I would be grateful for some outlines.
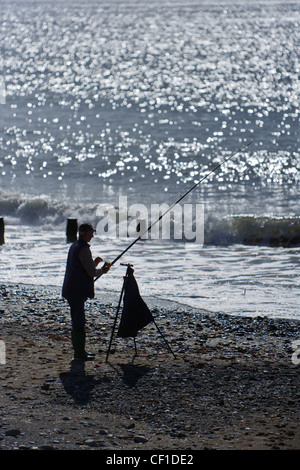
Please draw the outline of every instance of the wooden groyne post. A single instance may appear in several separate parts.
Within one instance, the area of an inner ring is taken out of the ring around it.
[[[67,242],[73,242],[77,240],[77,234],[78,228],[77,219],[69,218],[67,220],[66,234],[67,238]]]
[[[4,238],[5,226],[4,222],[4,218],[2,217],[0,217],[0,245],[3,245],[5,241]]]

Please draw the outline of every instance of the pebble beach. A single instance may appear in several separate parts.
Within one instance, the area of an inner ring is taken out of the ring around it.
[[[1,401],[0,450],[38,450],[163,451],[238,450],[296,450],[300,448],[299,405],[299,367],[293,344],[299,339],[299,320],[252,318],[206,312],[170,302],[160,306],[150,301],[151,310],[163,336],[152,323],[140,331],[136,339],[136,352],[132,338],[125,339],[114,337],[108,359],[107,353],[118,300],[113,296],[87,302],[87,349],[96,354],[95,361],[85,362],[73,361],[70,339],[70,324],[68,307],[57,288],[8,284],[0,286],[1,340],[5,345],[5,361],[0,366]],[[167,342],[176,357],[171,354]]]

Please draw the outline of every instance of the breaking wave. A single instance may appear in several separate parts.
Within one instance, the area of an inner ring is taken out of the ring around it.
[[[46,225],[55,227],[56,228],[64,223],[67,218],[72,217],[80,219],[87,218],[91,216],[95,216],[96,206],[90,206],[82,204],[72,204],[62,201],[56,201],[45,195],[27,197],[21,196],[15,193],[9,194],[0,191],[0,215],[5,217],[9,223],[14,224],[37,225]]]
[[[293,216],[289,217],[276,217],[269,215],[264,216],[246,215],[211,216],[207,214],[204,221],[204,245],[228,246],[236,244],[243,245],[273,246],[294,247],[300,246],[300,217]],[[76,218],[78,222],[88,221],[96,226],[100,220],[97,214],[98,204],[73,203],[54,200],[45,195],[33,197],[23,197],[17,194],[8,194],[0,190],[0,216],[4,217],[6,224],[35,225],[45,226],[64,230],[68,218]],[[174,238],[172,228],[169,235],[173,242],[179,241]],[[117,213],[120,208],[115,208]],[[196,241],[191,238],[191,242]]]
[[[240,215],[238,216],[229,216],[221,219],[217,219],[206,221],[205,228],[205,244],[212,245],[224,245],[241,244],[248,245],[293,247],[300,246],[300,217],[285,217],[262,216]]]

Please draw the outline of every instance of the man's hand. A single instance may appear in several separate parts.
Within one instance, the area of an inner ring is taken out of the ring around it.
[[[96,257],[94,261],[96,268],[100,262],[104,260],[100,257]]]
[[[107,273],[109,270],[111,266],[111,263],[105,262],[102,268],[103,272],[103,273]]]

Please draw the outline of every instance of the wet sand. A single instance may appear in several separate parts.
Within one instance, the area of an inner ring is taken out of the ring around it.
[[[111,352],[106,363],[106,356],[119,295],[110,295],[87,302],[87,349],[96,354],[95,361],[82,363],[73,359],[70,338],[69,310],[58,289],[24,286],[2,285],[0,289],[0,338],[6,345],[6,363],[0,365],[1,406],[0,450],[91,450],[108,451],[161,450],[168,451],[229,450],[300,450],[299,404],[300,392],[299,384],[300,368],[293,359],[293,342],[300,339],[299,321],[238,317],[193,310],[178,304],[150,305],[153,315],[176,357],[171,354],[163,338],[152,323],[140,331],[136,340],[137,356],[132,339],[114,338]]]

